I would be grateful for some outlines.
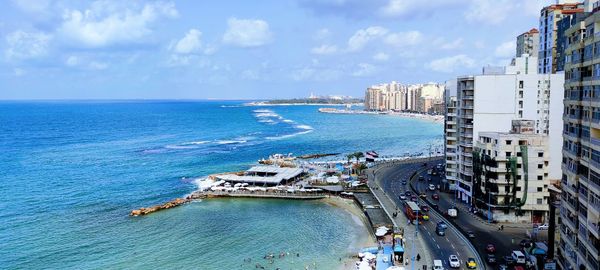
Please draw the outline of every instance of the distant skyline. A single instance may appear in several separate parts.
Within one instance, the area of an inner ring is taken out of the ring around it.
[[[514,55],[516,36],[538,26],[539,8],[556,1],[488,0],[447,0],[425,1],[379,0],[199,1],[87,1],[13,0],[0,2],[0,99],[253,99],[307,97],[312,93],[320,95],[346,95],[362,97],[367,86],[393,80],[405,83],[443,82],[459,75],[479,73],[483,65],[506,65]]]

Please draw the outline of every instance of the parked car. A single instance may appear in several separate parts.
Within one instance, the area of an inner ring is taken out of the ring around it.
[[[428,189],[432,191],[434,191],[436,189],[435,186],[436,185],[430,184],[429,183]]]
[[[432,199],[437,200],[439,200],[439,194],[435,193],[436,194],[432,194]]]
[[[437,204],[433,203],[431,205],[432,210],[433,209],[434,209],[438,210],[439,208]]]
[[[470,238],[475,238],[475,235],[473,231],[467,231],[467,236]]]
[[[505,264],[501,264],[499,265],[498,265],[497,269],[500,270],[508,270],[508,266]]]
[[[428,196],[426,194],[422,192],[421,194],[420,192],[419,196],[422,198],[426,198]]]
[[[411,191],[406,191],[405,194],[407,196],[411,196],[412,195]]]
[[[549,226],[548,224],[542,224],[535,227],[536,228],[539,230],[546,230],[550,227]]]
[[[466,265],[468,269],[475,269],[477,268],[477,264],[474,258],[468,258],[466,262]]]
[[[488,244],[486,247],[486,251],[491,254],[496,252],[496,250],[495,245],[491,244]]]
[[[406,185],[407,183],[406,179],[405,181],[404,179],[402,182],[402,185]]]
[[[411,196],[411,201],[416,202],[418,201],[418,198],[415,196]]]
[[[428,206],[424,205],[425,206],[421,206],[421,210],[425,212],[429,212],[430,210],[430,208]]]
[[[406,200],[406,196],[404,195],[400,195],[399,198],[401,200]]]
[[[519,244],[520,246],[520,247],[524,248],[528,248],[532,246],[532,241],[528,239],[525,239],[521,240]]]
[[[487,263],[491,264],[495,264],[496,262],[496,258],[494,254],[487,254],[486,259]]]
[[[457,256],[458,255],[450,255],[449,258],[449,264],[451,268],[459,268],[460,266],[460,262]]]
[[[507,266],[511,266],[515,264],[515,260],[511,257],[513,256],[504,256],[503,258],[505,263]]]

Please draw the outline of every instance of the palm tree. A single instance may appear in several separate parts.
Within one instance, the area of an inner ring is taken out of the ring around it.
[[[354,158],[354,154],[349,154],[345,157],[347,157],[348,163],[350,163],[351,159]]]
[[[356,168],[357,169],[357,173],[360,174],[366,169],[367,169],[367,166],[365,164],[361,163],[362,164],[358,164]]]
[[[353,154],[356,159],[356,163],[358,163],[360,158],[364,157],[364,154],[361,152],[356,152]]]

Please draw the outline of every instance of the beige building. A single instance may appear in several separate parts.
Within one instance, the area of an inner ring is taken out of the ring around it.
[[[600,35],[600,13],[595,12],[579,23],[575,24],[565,31],[566,46],[565,55],[564,113],[563,118],[564,131],[563,136],[563,157],[561,186],[562,190],[560,215],[561,219],[560,232],[560,241],[558,245],[558,255],[559,263],[562,269],[600,269],[600,153]]]
[[[431,83],[429,84],[405,85],[395,82],[390,83],[375,85],[368,88],[365,93],[365,110],[372,111],[413,111],[425,113],[431,113],[442,112],[443,104],[443,85]]]
[[[517,37],[516,52],[516,57],[520,57],[524,54],[527,54],[533,56],[537,55],[539,50],[539,31],[534,28],[522,34]]]
[[[549,211],[548,199],[550,195],[548,189],[550,182],[548,175],[549,158],[548,135],[535,133],[535,120],[513,120],[511,132],[479,132],[479,138],[473,150],[473,196],[479,209],[486,210],[491,219],[502,222],[537,223],[547,222]]]

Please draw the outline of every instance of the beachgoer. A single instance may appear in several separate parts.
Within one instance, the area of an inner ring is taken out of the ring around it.
[[[417,254],[417,258],[416,256],[418,262],[419,260],[420,262],[421,256],[420,258],[420,254]]]

